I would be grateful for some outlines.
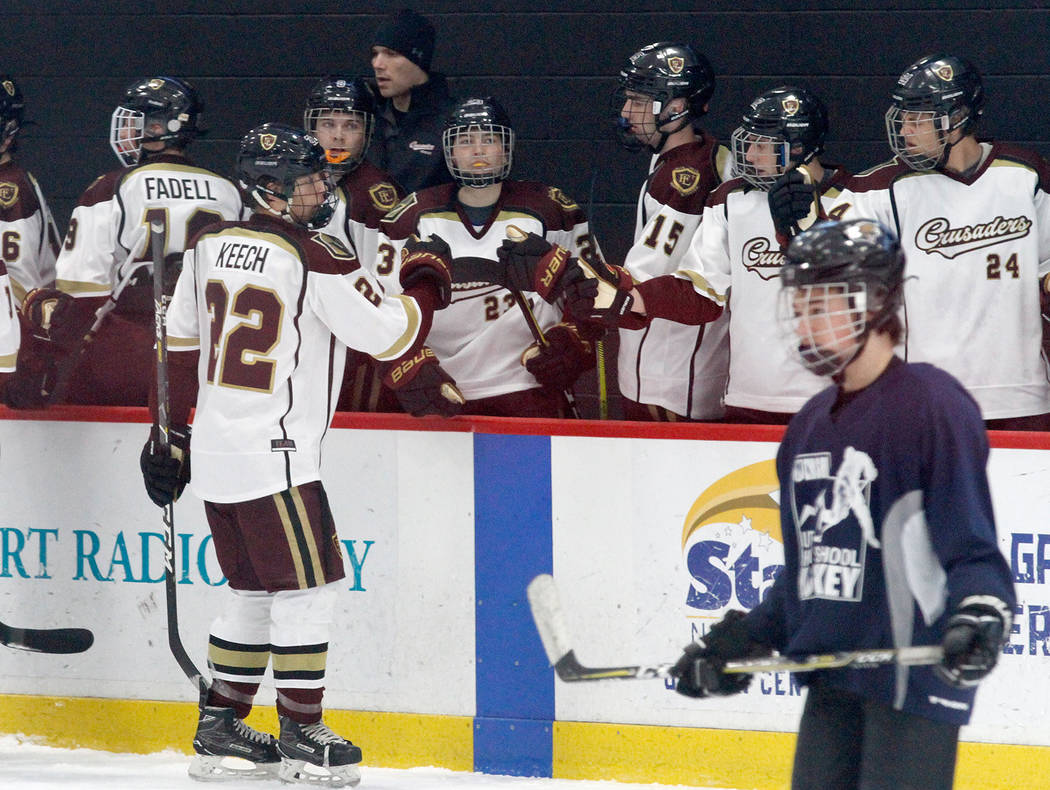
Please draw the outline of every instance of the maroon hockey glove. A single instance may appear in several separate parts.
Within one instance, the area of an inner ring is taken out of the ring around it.
[[[162,449],[158,441],[159,432],[155,425],[151,430],[150,438],[145,444],[140,455],[140,465],[147,494],[158,507],[165,507],[178,499],[190,479],[190,426],[173,426],[169,431],[168,436],[170,444],[166,450]]]
[[[447,243],[438,234],[432,234],[426,242],[414,236],[407,241],[401,253],[402,258],[399,276],[400,283],[405,293],[415,286],[428,285],[433,288],[435,295],[434,309],[444,309],[451,301],[451,252]]]
[[[944,656],[941,663],[935,667],[939,676],[949,684],[958,687],[972,687],[992,671],[1005,644],[1012,616],[1006,604],[991,596],[975,596],[964,600],[957,611],[949,618],[942,642]]]
[[[536,293],[547,302],[552,303],[558,299],[564,286],[563,280],[570,271],[578,266],[565,248],[553,244],[533,233],[529,233],[520,241],[505,239],[497,250],[497,257],[504,266],[504,280],[500,283],[511,290]]]
[[[744,621],[745,613],[738,610],[730,610],[721,621],[713,626],[699,643],[693,642],[685,648],[682,655],[671,670],[670,674],[678,679],[675,691],[686,696],[700,698],[712,695],[729,695],[745,691],[751,680],[751,673],[723,673],[727,661],[770,654],[770,649],[752,641]]]
[[[386,386],[394,390],[403,409],[413,416],[437,415],[450,417],[460,413],[465,400],[452,378],[442,369],[436,356],[429,347],[423,346],[419,351],[390,364],[383,381]]]
[[[563,322],[552,327],[545,333],[546,345],[533,343],[521,355],[521,362],[540,384],[550,389],[561,390],[571,388],[581,374],[595,366],[594,348],[591,343],[581,338],[576,326]]]
[[[52,288],[37,288],[28,293],[20,309],[22,316],[31,328],[34,336],[49,341],[64,350],[72,349],[84,335],[86,330],[74,316],[75,312],[73,308],[74,298],[65,292]]]

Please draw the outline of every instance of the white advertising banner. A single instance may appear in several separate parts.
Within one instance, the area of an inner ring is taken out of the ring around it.
[[[552,439],[554,570],[578,658],[589,667],[675,661],[683,646],[731,608],[749,609],[757,602],[783,560],[777,508],[779,497],[774,466],[776,443],[564,438]],[[1019,606],[1009,643],[996,671],[982,684],[973,721],[962,733],[965,740],[1050,746],[1050,595],[1050,452],[1035,450],[993,449],[989,468],[1002,550],[1014,570]],[[556,688],[556,718],[563,720],[794,731],[802,708],[801,690],[787,673],[760,673],[746,694],[703,700],[685,699],[659,680],[616,683],[559,684]]]
[[[189,701],[197,695],[170,655],[167,642],[162,513],[145,496],[137,458],[149,428],[139,423],[0,421],[0,610],[4,622],[25,627],[83,626],[95,632],[95,645],[85,653],[68,657],[0,650],[0,692]],[[468,434],[395,431],[334,431],[328,437],[323,475],[344,550],[345,589],[339,599],[326,679],[326,705],[344,709],[473,715],[474,693],[472,437]],[[187,492],[175,506],[179,623],[183,643],[199,669],[205,670],[208,628],[228,591],[216,562],[201,502]],[[272,705],[273,692],[264,685],[258,701]]]

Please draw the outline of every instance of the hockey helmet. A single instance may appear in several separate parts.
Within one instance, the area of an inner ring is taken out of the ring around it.
[[[363,79],[335,76],[326,76],[314,85],[309,95],[303,117],[304,129],[312,135],[318,136],[318,122],[334,113],[342,113],[351,117],[358,124],[362,134],[362,142],[358,151],[344,150],[325,150],[334,175],[341,176],[353,170],[364,158],[373,134],[375,114],[375,101],[372,91]]]
[[[742,118],[741,125],[732,134],[731,141],[735,172],[757,188],[768,190],[778,178],[792,166],[809,162],[823,151],[828,128],[828,116],[826,106],[815,94],[804,88],[792,86],[782,86],[761,94],[752,102]],[[761,161],[754,151],[764,152],[767,161]]]
[[[446,164],[457,185],[480,188],[506,180],[512,168],[515,137],[508,114],[496,99],[490,96],[468,98],[457,105],[445,122],[442,138]],[[479,150],[475,156],[470,151],[480,146],[499,146],[500,152],[496,154]]]
[[[123,101],[114,111],[111,118],[110,144],[122,165],[128,166],[138,163],[143,157],[142,143],[162,140],[165,148],[183,148],[204,131],[200,127],[203,110],[203,104],[196,90],[188,83],[178,78],[161,76],[135,82],[126,91]]]

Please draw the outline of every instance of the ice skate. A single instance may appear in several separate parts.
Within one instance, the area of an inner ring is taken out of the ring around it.
[[[276,747],[276,740],[273,736],[253,729],[236,716],[232,708],[205,706],[201,710],[193,745],[196,754],[188,770],[190,777],[200,781],[222,781],[247,778],[276,778],[281,761],[281,756]]]
[[[362,777],[356,765],[363,758],[360,748],[333,732],[321,721],[304,725],[284,716],[280,716],[280,736],[277,742],[277,749],[283,758],[279,773],[280,779],[285,782],[310,784],[333,788],[358,785]]]

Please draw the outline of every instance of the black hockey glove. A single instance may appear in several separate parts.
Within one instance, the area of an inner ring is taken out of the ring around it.
[[[390,364],[382,382],[394,391],[403,409],[413,416],[439,415],[445,417],[455,416],[461,412],[465,399],[452,378],[442,369],[436,356],[430,348],[424,346],[416,353]]]
[[[958,687],[973,687],[993,669],[1005,644],[1013,616],[1005,603],[991,596],[973,596],[962,601],[957,611],[949,618],[942,641],[944,656],[941,663],[935,667],[940,677],[951,685]]]
[[[158,507],[165,507],[178,499],[190,479],[190,426],[173,426],[169,429],[168,436],[170,444],[166,451],[162,450],[158,440],[158,432],[155,426],[151,430],[150,439],[146,442],[140,455],[140,465],[147,494]]]
[[[751,639],[744,623],[745,613],[738,610],[730,610],[720,622],[712,626],[701,642],[688,645],[672,669],[670,674],[678,679],[675,691],[686,696],[700,698],[712,695],[729,695],[745,691],[751,681],[752,673],[740,673],[726,674],[723,670],[728,660],[771,654],[769,648],[758,644]]]
[[[16,370],[7,381],[3,394],[4,403],[9,407],[15,409],[44,409],[50,404],[50,394],[53,390],[57,379],[57,362],[52,356],[19,358]]]
[[[451,300],[451,251],[448,244],[437,234],[431,234],[426,242],[413,235],[406,243],[402,250],[402,260],[399,275],[400,283],[405,293],[415,286],[422,284],[431,286],[434,290],[436,298],[434,307],[439,310],[447,307]]]
[[[546,344],[532,343],[521,355],[521,362],[540,384],[551,389],[560,390],[571,388],[581,374],[595,366],[594,346],[579,336],[578,328],[571,324],[560,323],[550,328],[545,334]]]
[[[504,267],[501,284],[511,290],[536,293],[547,302],[553,303],[560,297],[566,283],[583,275],[578,270],[578,263],[565,248],[552,244],[538,234],[528,233],[523,239],[516,241],[505,239],[497,250],[497,257]]]
[[[783,245],[799,232],[807,228],[816,220],[815,203],[816,186],[798,168],[793,168],[778,178],[768,193],[768,203],[778,240]]]

